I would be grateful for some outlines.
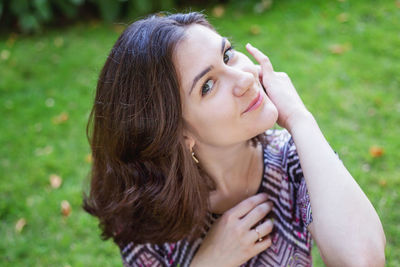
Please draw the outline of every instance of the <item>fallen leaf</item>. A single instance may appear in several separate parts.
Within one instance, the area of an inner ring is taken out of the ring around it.
[[[22,218],[18,220],[15,226],[15,228],[16,232],[20,233],[22,231],[26,224],[26,222],[25,218]]]
[[[95,19],[91,19],[93,20],[90,20],[89,24],[91,28],[97,28],[100,24],[100,20]]]
[[[347,22],[349,19],[349,14],[347,13],[342,13],[337,16],[337,20],[342,23]]]
[[[212,12],[213,16],[219,18],[223,16],[225,12],[225,9],[223,5],[216,5],[212,10]]]
[[[370,170],[371,169],[369,164],[366,163],[362,165],[362,170],[365,172],[369,172]]]
[[[46,98],[45,105],[48,107],[53,107],[55,102],[53,98],[48,98],[47,100]]]
[[[372,116],[376,115],[376,110],[373,108],[369,108],[367,114],[368,112],[368,115],[372,117]]]
[[[53,147],[51,146],[45,146],[47,147],[39,148],[35,149],[35,152],[34,152],[36,156],[48,155],[52,153],[53,151]]]
[[[8,47],[12,47],[14,44],[16,40],[18,35],[15,33],[11,33],[6,43]]]
[[[125,25],[119,24],[117,24],[113,26],[114,31],[118,34],[121,34],[125,29],[126,28]]]
[[[250,33],[253,35],[259,35],[261,31],[261,29],[259,25],[252,25],[250,28]]]
[[[6,60],[10,57],[10,53],[11,54],[9,50],[3,49],[5,50],[2,50],[0,54],[0,58],[5,61]]]
[[[255,13],[262,13],[267,10],[272,6],[273,2],[272,0],[261,0],[259,3],[255,4],[254,8],[253,8]]]
[[[64,41],[63,37],[60,36],[60,37],[55,38],[54,41],[54,45],[57,47],[62,47],[64,43]]]
[[[345,52],[349,51],[351,48],[351,44],[347,43],[343,44],[334,44],[329,47],[330,52],[333,54],[343,54]]]
[[[62,182],[62,178],[59,176],[55,174],[51,174],[49,179],[50,181],[51,187],[55,189],[59,188],[61,186]]]
[[[347,146],[343,146],[340,150],[340,154],[345,155],[347,155],[349,152],[349,148]]]
[[[380,97],[376,97],[375,99],[374,97],[374,103],[377,107],[381,107],[383,105],[383,101],[382,100]]]
[[[26,203],[28,207],[32,207],[34,205],[35,201],[35,197],[34,196],[30,196],[26,199]]]
[[[400,0],[397,0],[396,3],[396,5],[399,9],[400,7]]]
[[[382,187],[386,187],[387,185],[387,180],[385,179],[380,179],[379,181],[379,185]]]
[[[375,146],[371,146],[369,152],[371,156],[375,158],[380,157],[384,154],[384,149],[382,147],[374,145]]]
[[[68,201],[67,200],[63,200],[61,203],[61,211],[63,215],[63,216],[68,217],[70,215],[71,211],[71,207]]]
[[[155,14],[159,17],[166,17],[166,14],[163,12],[159,12]]]
[[[36,123],[34,126],[34,128],[36,132],[40,132],[42,129],[42,124],[40,123]]]
[[[57,54],[53,54],[51,57],[53,63],[55,64],[59,64],[61,60],[61,57]]]
[[[38,41],[40,42],[37,42],[35,46],[37,50],[38,51],[42,51],[45,47],[46,46],[44,42]]]
[[[53,117],[52,122],[55,124],[59,124],[63,123],[69,119],[68,113],[64,112],[62,112],[62,113],[55,117]]]
[[[85,161],[88,163],[92,163],[92,154],[90,153],[85,157]]]

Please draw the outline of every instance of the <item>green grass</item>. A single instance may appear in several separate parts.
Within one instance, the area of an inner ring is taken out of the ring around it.
[[[27,37],[18,36],[14,43],[5,35],[0,40],[0,164],[0,231],[2,238],[0,245],[0,265],[23,266],[86,266],[121,265],[118,248],[110,241],[102,242],[96,220],[81,210],[81,198],[84,182],[90,166],[86,159],[89,149],[85,135],[85,126],[93,99],[97,77],[108,52],[118,36],[113,26],[96,23],[75,24],[67,29],[51,29],[39,36]],[[386,256],[388,267],[400,265],[400,173],[400,126],[400,10],[395,1],[303,1],[288,0],[274,2],[273,7],[260,15],[253,12],[254,2],[250,4],[237,3],[225,8],[225,14],[220,18],[211,17],[211,21],[223,35],[231,37],[236,49],[244,51],[244,45],[249,42],[263,50],[270,58],[276,70],[288,73],[306,105],[314,115],[328,140],[371,201],[380,216],[387,238]],[[52,189],[48,181],[51,174],[61,175],[64,184],[58,189]],[[60,202],[67,199],[72,207],[72,213],[66,218],[61,215]],[[374,158],[368,153],[373,144],[385,149],[382,157]],[[27,224],[19,234],[14,228],[19,218],[26,218]],[[332,45],[342,45],[345,51],[340,54],[331,53]],[[315,266],[323,266],[315,246],[313,252]],[[60,124],[53,121],[64,112],[69,118]],[[347,13],[347,21],[341,23],[337,18],[340,13]],[[249,29],[259,27],[259,35]]]

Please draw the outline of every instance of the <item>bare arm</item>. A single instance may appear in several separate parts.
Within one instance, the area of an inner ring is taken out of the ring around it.
[[[329,266],[384,266],[385,261],[384,252],[386,240],[380,220],[374,208],[359,186],[328,144],[311,114],[306,114],[290,123],[289,129],[295,142],[303,172],[309,192],[313,215],[313,221],[308,228],[316,242],[325,263]]]
[[[377,213],[368,199],[351,175],[335,154],[325,139],[312,115],[303,104],[288,76],[284,73],[274,72],[268,57],[254,47],[247,46],[248,50],[261,65],[260,79],[268,95],[276,106],[279,114],[278,124],[287,129],[291,134],[295,143],[310,197],[313,221],[308,227],[309,231],[316,242],[324,262],[329,266],[384,266],[385,262],[384,250],[386,241],[383,229]]]

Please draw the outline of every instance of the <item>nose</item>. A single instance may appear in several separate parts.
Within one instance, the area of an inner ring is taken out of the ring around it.
[[[239,97],[245,94],[247,90],[251,88],[255,81],[254,75],[251,70],[249,70],[242,68],[232,68],[231,71],[231,78],[233,82],[233,93],[234,95]]]

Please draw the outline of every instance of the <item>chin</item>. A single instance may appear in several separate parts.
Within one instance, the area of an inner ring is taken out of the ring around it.
[[[252,138],[267,131],[267,130],[272,128],[277,122],[278,116],[278,112],[276,106],[270,101],[268,97],[266,97],[265,102],[261,108],[263,110],[258,110],[258,114],[254,114],[256,115],[249,121],[248,120],[249,124],[245,127],[248,129],[249,134],[249,138]]]
[[[263,108],[263,110],[261,118],[260,117],[261,121],[259,123],[262,129],[260,132],[260,133],[264,132],[269,129],[273,127],[277,122],[278,118],[278,111],[276,107],[272,102],[268,101]]]

